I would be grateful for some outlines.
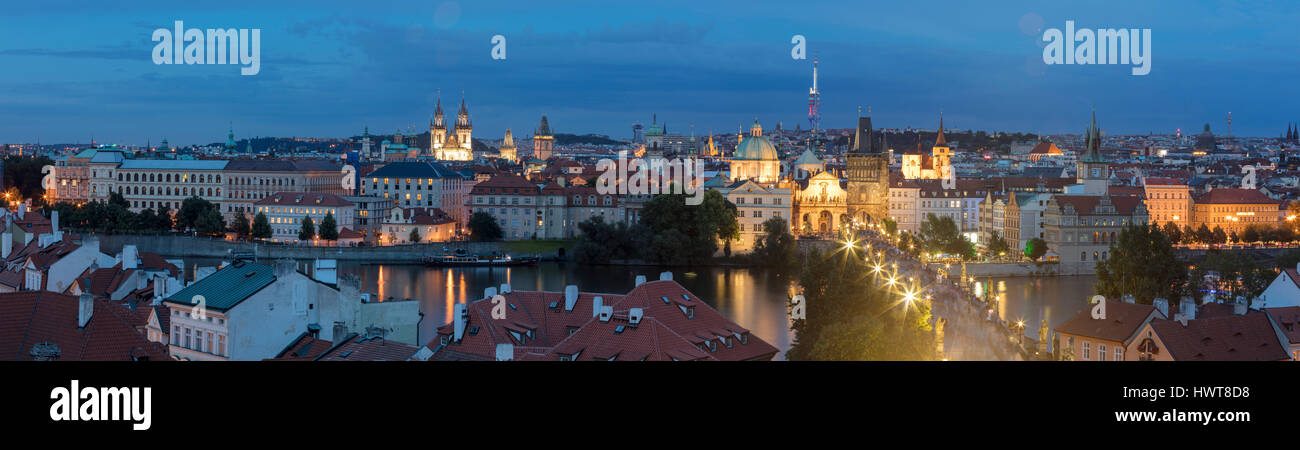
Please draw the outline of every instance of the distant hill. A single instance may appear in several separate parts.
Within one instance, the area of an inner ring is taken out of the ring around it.
[[[591,134],[582,135],[564,134],[554,134],[555,141],[555,145],[620,145],[626,142],[610,139],[607,137]]]

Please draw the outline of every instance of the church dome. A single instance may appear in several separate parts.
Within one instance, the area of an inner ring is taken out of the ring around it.
[[[732,159],[741,160],[775,161],[779,158],[775,145],[766,137],[762,135],[761,127],[756,121],[750,135],[744,138],[738,146]]]

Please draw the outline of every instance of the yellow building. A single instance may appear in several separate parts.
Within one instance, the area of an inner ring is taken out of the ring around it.
[[[849,221],[847,210],[847,194],[838,177],[828,172],[822,171],[796,184],[795,203],[794,207],[796,220],[792,223],[795,234],[809,234],[832,235],[839,232]]]
[[[1194,198],[1191,228],[1197,229],[1203,224],[1210,228],[1221,227],[1225,233],[1242,233],[1247,226],[1258,225],[1276,227],[1280,220],[1280,202],[1269,198],[1257,189],[1225,188],[1218,188]]]
[[[1171,222],[1181,228],[1185,228],[1191,221],[1191,210],[1192,200],[1189,187],[1185,182],[1171,178],[1145,178],[1144,183],[1145,194],[1144,198],[1148,211],[1150,224],[1163,225]]]
[[[949,175],[952,170],[951,162],[952,156],[952,149],[947,146],[943,126],[942,116],[935,143],[928,155],[923,152],[919,142],[916,150],[902,154],[902,172],[905,179],[942,179]]]

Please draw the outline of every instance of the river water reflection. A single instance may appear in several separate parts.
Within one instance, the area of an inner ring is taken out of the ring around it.
[[[1043,319],[1047,321],[1049,333],[1048,347],[1050,347],[1050,331],[1088,307],[1088,300],[1095,292],[1094,286],[1096,276],[1058,276],[1037,278],[1027,277],[987,278],[977,278],[976,294],[982,298],[989,294],[995,295],[999,298],[997,312],[999,317],[1010,322],[1024,320],[1026,327],[1025,334],[1037,340],[1038,329]]]

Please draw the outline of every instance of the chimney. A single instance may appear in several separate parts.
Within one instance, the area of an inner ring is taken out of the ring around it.
[[[500,286],[499,290],[501,294],[506,294],[511,293],[511,285],[508,283],[502,283]]]
[[[337,260],[331,259],[317,259],[314,263],[314,279],[320,282],[328,284],[338,284],[337,271]]]
[[[496,296],[498,292],[496,287],[488,287],[484,289],[484,299],[491,299]]]
[[[82,293],[79,298],[78,321],[78,329],[83,328],[87,325],[93,314],[94,300],[94,296],[89,293]]]
[[[5,231],[0,239],[0,258],[8,258],[12,249],[13,243],[13,236],[11,232]]]
[[[1169,317],[1169,301],[1164,298],[1155,298],[1153,301],[1153,306],[1165,317]]]
[[[1196,319],[1197,305],[1193,297],[1189,296],[1183,296],[1181,302],[1180,301],[1179,312],[1183,315],[1192,320]]]
[[[629,324],[635,326],[639,324],[644,315],[644,310],[641,308],[629,308]]]
[[[595,296],[593,300],[593,317],[597,316],[601,310],[603,306],[603,298],[600,296]]]
[[[468,314],[466,303],[457,303],[454,308],[454,331],[453,340],[458,343],[463,338],[467,325]]]
[[[602,322],[607,322],[611,319],[613,314],[613,310],[612,306],[602,306],[599,313],[598,319]]]
[[[344,322],[340,321],[335,321],[333,325],[331,340],[336,344],[341,343],[343,339],[345,339],[348,334],[348,328]]]
[[[1135,304],[1135,296],[1132,294],[1123,294],[1122,297],[1122,301],[1125,303],[1131,304]]]
[[[51,221],[52,233],[57,235],[59,230],[59,214],[58,210],[53,210],[51,213]]]
[[[572,311],[576,303],[578,296],[578,287],[575,285],[567,285],[565,289],[565,302],[564,307],[566,311]]]
[[[139,260],[137,247],[134,245],[124,245],[122,249],[122,269],[125,270],[137,268],[138,260]]]
[[[1237,296],[1234,303],[1233,307],[1234,315],[1246,315],[1248,308],[1248,304],[1246,298],[1242,296]]]
[[[500,343],[502,344],[497,344],[495,352],[495,361],[509,361],[513,360],[513,344],[505,343]]]
[[[637,275],[635,281],[635,286],[639,286],[645,283],[647,278],[643,275]]]
[[[660,277],[660,281],[672,281],[673,279],[673,275],[671,271],[664,271],[666,272],[661,272]]]
[[[19,219],[19,220],[23,220],[25,217],[26,207],[26,203],[19,203],[17,207],[17,215]]]

